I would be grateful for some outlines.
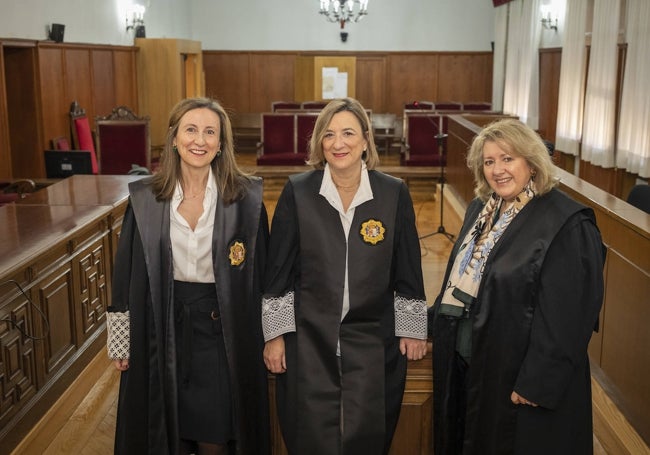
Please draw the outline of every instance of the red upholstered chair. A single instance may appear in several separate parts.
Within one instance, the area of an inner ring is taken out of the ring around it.
[[[463,110],[470,111],[487,111],[492,109],[492,107],[491,103],[487,102],[466,102],[468,103],[463,103]]]
[[[63,136],[60,136],[53,139],[52,138],[51,145],[53,150],[68,151],[72,150],[71,149],[70,144],[67,137]]]
[[[303,155],[303,163],[307,160],[309,152],[309,144],[318,114],[314,112],[296,113],[297,141],[297,154]]]
[[[261,141],[258,145],[257,160],[257,165],[299,165],[304,164],[305,158],[303,154],[296,153],[296,115],[292,113],[263,113],[261,124]]]
[[[152,170],[149,124],[150,120],[148,116],[138,117],[127,106],[120,106],[113,109],[110,115],[96,118],[97,138],[100,161],[101,174],[125,175],[129,173],[134,165]]]
[[[327,105],[329,101],[306,101],[301,103],[301,108],[305,110],[321,110]]]
[[[274,101],[276,102],[272,102],[272,111],[275,112],[279,109],[290,109],[297,110],[301,108],[301,104],[298,102],[278,101]]]
[[[405,139],[404,150],[401,159],[401,164],[408,166],[441,166],[445,165],[445,154],[441,155],[437,145],[436,137],[440,132],[440,115],[421,112],[411,112],[405,118],[405,124],[404,135]]]
[[[99,168],[96,155],[96,150],[89,122],[84,109],[80,107],[76,100],[71,103],[70,111],[71,127],[74,146],[75,150],[87,150],[91,152],[91,158],[92,162],[93,174],[99,174]]]
[[[434,110],[435,106],[436,105],[432,102],[428,101],[422,101],[416,100],[414,101],[405,103],[404,105],[404,109],[407,110]]]

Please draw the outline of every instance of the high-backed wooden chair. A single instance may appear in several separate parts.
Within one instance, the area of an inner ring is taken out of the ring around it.
[[[297,139],[296,130],[296,114],[290,113],[261,113],[261,141],[258,145],[257,160],[257,165],[299,165],[304,164],[305,158],[304,154],[296,154],[296,143]]]
[[[391,113],[373,113],[370,117],[373,130],[373,135],[377,146],[381,148],[388,154],[391,146],[396,136],[397,118],[395,114]]]
[[[405,117],[404,138],[405,138],[404,149],[401,158],[401,164],[408,166],[445,166],[445,155],[440,153],[436,137],[441,132],[440,127],[440,116],[437,114],[422,112],[408,112]]]
[[[109,116],[101,117],[96,117],[97,138],[100,161],[100,170],[102,174],[109,174],[126,175],[132,168],[132,164],[152,170],[151,156],[150,133],[149,127],[150,121],[149,116],[139,117],[126,106],[115,107]]]
[[[80,107],[77,101],[73,101],[71,104],[69,113],[71,121],[71,129],[74,149],[79,150],[86,150],[91,152],[91,157],[93,172],[93,174],[99,174],[99,169],[96,150],[89,122],[85,110]]]

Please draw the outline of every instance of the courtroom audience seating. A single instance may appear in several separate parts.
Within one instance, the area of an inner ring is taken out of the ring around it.
[[[414,110],[405,110],[404,127],[404,137],[401,161],[401,165],[412,166],[445,166],[445,155],[440,151],[437,143],[436,136],[441,133],[440,124],[440,116],[436,114]]]
[[[257,165],[299,165],[304,164],[307,158],[306,153],[297,153],[297,139],[296,114],[292,113],[262,113],[261,128],[261,141],[258,145],[257,160]]]
[[[272,102],[272,104],[271,108],[272,112],[275,112],[280,109],[299,109],[301,108],[301,104],[300,102],[292,101],[274,101],[276,102]]]

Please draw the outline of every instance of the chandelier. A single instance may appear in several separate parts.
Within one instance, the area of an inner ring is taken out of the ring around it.
[[[369,0],[320,0],[320,9],[319,13],[325,17],[328,22],[339,22],[342,30],[346,22],[357,22],[369,13],[367,11]]]

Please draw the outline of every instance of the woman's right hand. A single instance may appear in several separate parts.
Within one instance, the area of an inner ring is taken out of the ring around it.
[[[265,345],[263,355],[265,364],[270,373],[279,374],[286,372],[285,344],[283,334],[266,342]]]
[[[126,371],[129,367],[129,359],[114,359],[113,362],[116,369],[120,371]]]

